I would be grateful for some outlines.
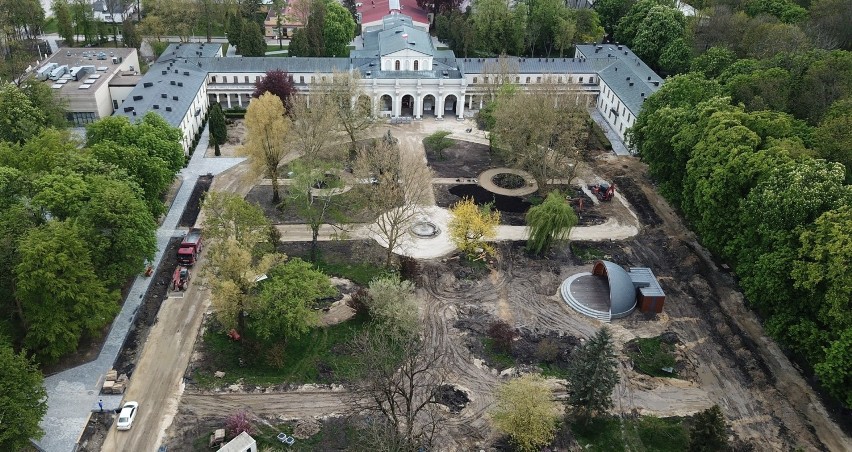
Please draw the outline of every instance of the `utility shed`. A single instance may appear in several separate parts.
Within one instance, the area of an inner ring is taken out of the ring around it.
[[[628,274],[633,284],[637,291],[637,304],[640,311],[644,313],[661,313],[665,300],[665,294],[650,268],[639,267],[641,268],[630,268]]]
[[[245,432],[242,432],[220,448],[217,452],[257,452],[257,445],[255,439]]]

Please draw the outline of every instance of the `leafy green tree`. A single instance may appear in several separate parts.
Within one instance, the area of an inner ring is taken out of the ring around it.
[[[45,118],[44,113],[34,106],[25,93],[12,83],[5,83],[0,86],[0,140],[16,143],[21,143],[38,134],[45,125]]]
[[[111,322],[113,317],[118,311],[117,294],[108,292],[101,278],[96,275],[90,256],[89,250],[78,227],[67,221],[52,221],[43,226],[29,230],[18,242],[20,261],[15,270],[17,284],[16,295],[21,307],[22,315],[21,322],[26,332],[23,339],[23,346],[34,353],[42,363],[53,362],[64,354],[75,350],[83,335],[92,335]]]
[[[594,3],[593,8],[599,15],[601,24],[608,34],[613,34],[618,23],[628,12],[635,2],[635,0],[599,0]]]
[[[240,39],[237,48],[241,56],[248,57],[261,57],[265,55],[266,49],[266,43],[261,26],[253,21],[245,20],[242,26]]]
[[[10,344],[6,342],[5,338],[0,338],[0,381],[3,381],[3,391],[0,391],[0,404],[3,408],[4,415],[0,427],[0,445],[3,449],[12,451],[23,450],[30,446],[30,438],[39,439],[43,437],[44,433],[39,424],[41,420],[47,411],[47,395],[43,385],[43,378],[40,371],[27,357],[23,352],[15,353]]]
[[[558,405],[554,400],[553,392],[547,385],[543,378],[536,374],[529,374],[509,381],[497,389],[496,400],[496,406],[492,414],[492,420],[498,430],[510,437],[512,443],[521,451],[536,451],[549,444],[554,438],[559,419],[558,410]]]
[[[205,214],[204,224],[205,236],[208,240],[224,242],[231,238],[241,246],[253,252],[265,249],[270,245],[274,247],[278,243],[274,233],[274,228],[260,207],[247,201],[240,196],[232,193],[209,192],[206,196],[202,207]]]
[[[701,73],[706,79],[714,79],[719,77],[721,73],[734,63],[737,59],[736,54],[731,50],[725,47],[720,47],[712,47],[703,53],[695,57],[691,62],[690,71]]]
[[[51,89],[47,83],[43,83],[31,78],[27,78],[19,84],[19,88],[27,97],[32,105],[43,114],[44,122],[44,126],[57,129],[63,129],[68,126],[67,113],[67,101],[60,98],[55,94],[55,90]]]
[[[670,65],[670,69],[680,69],[688,64],[688,58],[684,58],[684,53],[689,54],[689,47],[682,41],[685,29],[685,18],[679,10],[665,6],[655,6],[650,9],[641,22],[640,27],[634,38],[627,43],[635,53],[644,61],[653,67],[661,67],[661,58],[665,53],[667,57],[666,63]],[[667,53],[668,48],[672,49]]]
[[[327,5],[323,30],[325,49],[324,56],[337,57],[345,57],[349,55],[348,45],[355,36],[355,31],[356,25],[352,15],[346,8],[336,1],[329,1]]]
[[[604,28],[601,24],[600,18],[594,9],[581,8],[571,11],[575,21],[575,38],[577,42],[600,42],[606,33]],[[558,28],[556,34],[555,39],[560,39],[559,34],[564,31]]]
[[[228,42],[231,46],[238,47],[241,41],[242,33],[243,21],[242,17],[238,14],[232,14],[228,18],[227,32],[227,36]]]
[[[220,145],[221,145],[226,143],[228,138],[227,126],[224,114],[220,104],[218,102],[214,102],[210,109],[209,118],[209,130],[211,137],[212,135],[215,149],[215,156],[221,156]]]
[[[134,190],[132,185],[99,175],[88,175],[89,196],[77,219],[79,225],[83,226],[82,234],[91,250],[92,263],[98,270],[98,274],[108,287],[120,287],[127,279],[143,270],[145,260],[152,260],[157,248],[155,232],[156,224],[139,192]]]
[[[814,132],[814,147],[819,157],[843,164],[846,171],[846,185],[852,184],[852,99],[845,99],[834,103]]]
[[[846,406],[852,406],[852,361],[852,328],[848,327],[841,332],[840,338],[831,342],[830,346],[826,348],[825,360],[815,365],[815,373],[820,379],[821,384],[828,389],[829,393],[836,397]]]
[[[611,334],[607,328],[603,327],[592,337],[572,352],[572,359],[568,369],[568,385],[569,395],[566,401],[568,411],[579,417],[588,420],[594,416],[606,413],[613,405],[611,395],[619,380],[617,369],[618,363],[616,359]]]
[[[447,138],[452,132],[443,130],[439,130],[431,134],[422,140],[426,151],[436,153],[439,159],[444,159],[444,150],[451,147],[455,144],[454,140]]]
[[[852,307],[849,302],[852,298],[852,274],[847,270],[849,257],[852,256],[852,206],[846,204],[822,214],[810,225],[803,230],[799,238],[801,244],[798,250],[798,257],[793,267],[792,276],[796,287],[806,291],[809,299],[822,301],[817,312],[818,318],[833,330],[852,327]]]
[[[786,23],[797,23],[807,19],[808,13],[806,9],[798,5],[793,0],[748,0],[745,4],[745,11],[751,16],[757,16],[763,14],[768,14],[776,17]]]
[[[614,30],[607,30],[612,33],[615,40],[632,46],[634,40],[643,27],[643,22],[652,8],[665,4],[663,0],[640,0],[633,3],[627,12],[618,21]]]
[[[683,73],[688,71],[692,57],[692,51],[690,47],[683,38],[677,38],[669,43],[663,50],[659,57],[658,64],[660,70],[666,73],[671,74]]]
[[[142,38],[140,34],[134,21],[130,20],[124,20],[122,23],[122,41],[125,47],[140,49],[142,42]]]
[[[320,316],[313,308],[315,302],[322,298],[333,296],[336,291],[325,274],[315,269],[313,265],[297,258],[293,258],[270,269],[267,274],[268,278],[260,283],[255,307],[249,314],[249,326],[263,341],[296,339],[319,324]]]
[[[0,333],[16,339],[22,337],[24,333],[23,327],[18,320],[23,317],[22,306],[19,300],[15,296],[16,278],[14,269],[20,262],[20,256],[17,241],[13,239],[22,236],[37,225],[35,213],[20,202],[3,207],[0,211],[0,236],[8,238],[0,243],[0,316]]]
[[[724,418],[719,405],[714,406],[698,413],[694,415],[691,422],[689,452],[714,452],[727,450],[728,446],[726,427]]]
[[[540,254],[547,251],[557,242],[567,239],[570,233],[571,228],[577,224],[578,220],[573,208],[567,203],[559,191],[554,191],[549,193],[543,203],[530,209],[526,216],[526,222],[529,228],[529,237],[527,241],[527,250],[535,254]]]
[[[316,186],[323,185],[323,189],[331,192],[342,189],[343,185],[339,178],[325,178],[326,173],[334,173],[340,169],[318,163],[312,167],[302,164],[294,164],[292,168],[294,175],[284,203],[295,207],[299,215],[308,225],[311,230],[311,261],[315,263],[317,256],[317,243],[321,227],[325,224],[335,227],[347,221],[347,217],[342,206],[333,194],[314,192]]]
[[[373,324],[384,334],[389,334],[407,337],[416,333],[419,327],[418,308],[414,292],[415,288],[412,283],[401,279],[397,273],[374,278],[369,284],[367,305]]]
[[[725,88],[730,94],[734,103],[742,103],[748,111],[768,110],[783,111],[789,110],[787,104],[791,91],[791,77],[788,71],[778,67],[755,71],[749,74],[742,74],[734,76],[726,81]]]
[[[90,188],[84,177],[77,172],[59,172],[47,174],[35,180],[33,186],[35,193],[32,199],[33,205],[40,209],[44,217],[62,220],[76,217],[81,212],[88,200]]]

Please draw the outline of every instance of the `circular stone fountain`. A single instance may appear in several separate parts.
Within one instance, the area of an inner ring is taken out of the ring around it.
[[[434,238],[440,234],[440,228],[434,223],[423,217],[418,221],[413,224],[409,229],[411,234],[418,238]]]

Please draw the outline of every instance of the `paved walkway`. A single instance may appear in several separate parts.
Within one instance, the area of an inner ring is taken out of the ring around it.
[[[525,196],[534,193],[539,190],[537,183],[533,177],[529,172],[517,169],[503,167],[501,168],[491,168],[481,173],[478,178],[480,186],[492,193],[508,196]],[[517,175],[523,177],[527,183],[526,185],[515,189],[508,189],[497,186],[493,181],[493,177],[499,174],[504,174],[504,173]]]
[[[153,278],[138,275],[118,315],[115,319],[101,351],[96,360],[45,378],[45,385],[48,396],[48,411],[40,424],[46,435],[37,443],[40,448],[49,452],[69,452],[73,450],[86,425],[91,411],[98,409],[98,400],[103,399],[105,410],[120,406],[122,395],[99,396],[99,384],[102,377],[113,365],[134,320],[136,313]],[[204,158],[208,142],[208,133],[205,129],[188,166],[179,173],[182,183],[164,221],[157,231],[157,250],[153,264],[158,267],[170,238],[184,235],[187,228],[178,228],[178,222],[192,193],[198,176],[209,174],[218,174],[241,162],[242,158]]]
[[[617,133],[594,106],[590,106],[588,110],[590,115],[602,129],[612,145],[612,150],[616,155],[627,156],[632,155],[627,147]]]

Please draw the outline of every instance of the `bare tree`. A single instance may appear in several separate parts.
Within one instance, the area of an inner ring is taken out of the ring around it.
[[[339,72],[335,71],[330,78],[320,84],[319,91],[328,97],[328,101],[334,106],[339,127],[347,134],[351,142],[350,151],[355,151],[357,139],[374,125],[371,101],[365,96],[360,83],[360,73],[356,71]]]
[[[541,83],[529,86],[527,90],[519,90],[501,97],[494,112],[495,126],[491,136],[492,146],[512,165],[530,172],[535,178],[540,188],[546,190],[552,177],[572,180],[581,159],[581,150],[588,137],[587,111],[589,99],[585,94],[570,90],[571,83],[564,83],[566,76],[548,75]]]
[[[317,256],[317,244],[320,228],[325,224],[341,229],[341,224],[345,223],[347,219],[341,206],[338,201],[338,195],[343,192],[344,188],[342,181],[336,177],[330,177],[340,170],[330,166],[310,166],[294,162],[293,169],[294,175],[288,188],[288,196],[284,202],[295,207],[299,215],[308,225],[312,232],[310,261],[315,261]]]
[[[337,126],[337,109],[326,94],[321,92],[306,96],[294,96],[292,101],[293,133],[292,139],[294,146],[302,155],[302,159],[313,167],[317,162],[330,163],[340,163],[345,156],[337,147],[332,145],[335,137],[334,131]],[[320,78],[320,74],[313,77]]]
[[[376,436],[377,444],[390,444],[393,448],[389,450],[414,450],[421,447],[431,450],[434,434],[441,420],[441,410],[437,408],[439,390],[445,382],[445,372],[441,365],[443,354],[438,348],[431,347],[418,336],[385,335],[377,332],[370,332],[357,337],[352,345],[359,351],[359,367],[364,370],[353,394],[353,404],[358,410],[372,413],[379,418],[367,431],[368,435]]]
[[[520,73],[519,58],[515,57],[511,57],[503,53],[496,59],[486,62],[482,67],[481,78],[482,76],[482,86],[491,101],[496,97],[502,86],[515,83],[515,77]]]
[[[401,151],[395,140],[389,133],[384,138],[376,141],[374,146],[361,149],[357,156],[354,171],[367,208],[376,216],[376,221],[370,226],[371,231],[387,243],[386,265],[391,265],[394,252],[400,249],[403,236],[413,221],[422,214],[423,207],[430,204],[433,198],[431,181],[432,173],[424,161],[409,149]]]

